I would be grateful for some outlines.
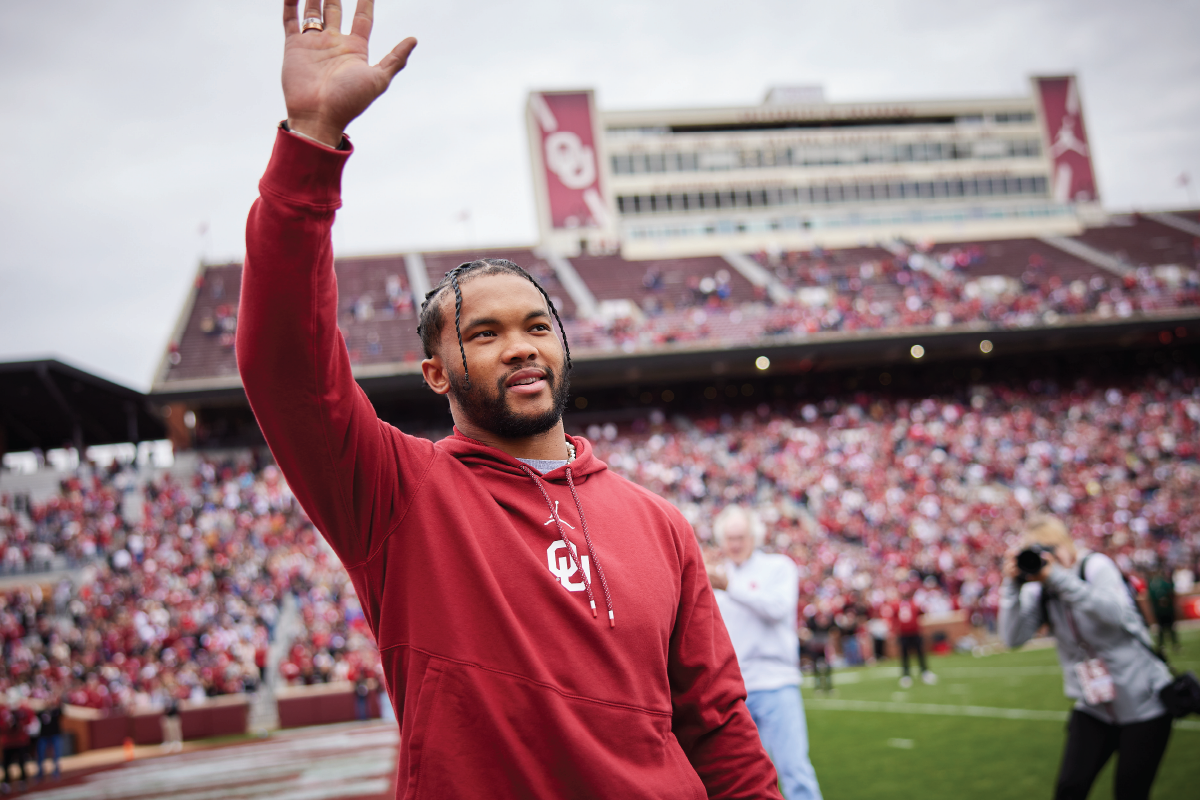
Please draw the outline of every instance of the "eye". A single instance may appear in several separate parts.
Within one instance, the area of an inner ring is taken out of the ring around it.
[[[550,326],[546,323],[537,323],[531,327],[530,331],[543,332],[547,332],[551,331]]]
[[[493,337],[497,334],[490,330],[483,330],[472,334],[468,338],[468,340],[474,340],[478,338],[485,337]]]

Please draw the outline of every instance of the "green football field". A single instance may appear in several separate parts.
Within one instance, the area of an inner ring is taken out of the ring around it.
[[[1072,703],[1063,696],[1061,672],[1053,648],[998,653],[981,657],[958,655],[930,658],[929,667],[940,676],[937,685],[926,686],[917,679],[909,690],[899,688],[897,663],[837,671],[831,696],[804,689],[812,760],[826,800],[853,800],[857,798],[1018,798],[1025,800],[1051,797],[1064,741],[1066,718]],[[1177,721],[1151,796],[1157,800],[1200,797],[1200,715]],[[1173,666],[1200,672],[1200,629],[1181,633],[1183,649],[1172,657]],[[1112,798],[1113,760],[1100,775],[1090,796],[1094,800]]]

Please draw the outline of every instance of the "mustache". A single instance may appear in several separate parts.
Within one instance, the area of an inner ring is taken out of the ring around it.
[[[539,364],[525,364],[512,369],[497,379],[497,388],[502,394],[506,386],[507,382],[512,376],[521,371],[528,369],[541,369],[544,373],[544,378],[552,390],[556,382],[556,375],[553,369],[547,365]]]

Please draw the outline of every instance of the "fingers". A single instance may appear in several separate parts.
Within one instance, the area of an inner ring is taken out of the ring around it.
[[[321,7],[321,0],[305,0],[305,4],[304,8],[303,17],[306,18],[314,17],[318,18],[322,18]]]
[[[285,31],[285,35],[291,35],[299,33],[298,0],[284,0],[284,5],[283,20]]]
[[[417,39],[410,37],[404,40],[399,44],[381,60],[377,66],[385,72],[389,81],[400,71],[404,68],[411,53],[417,45]]]
[[[332,31],[341,32],[342,9],[340,0],[325,0],[323,11],[323,19],[326,31]]]
[[[373,24],[373,8],[374,4],[373,0],[358,0],[352,25],[351,35],[360,37],[364,39],[369,39]]]

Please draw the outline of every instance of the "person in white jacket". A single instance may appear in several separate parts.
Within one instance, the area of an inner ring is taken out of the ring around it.
[[[786,800],[820,800],[821,794],[815,772],[809,759],[807,730],[800,690],[799,643],[797,632],[797,610],[799,591],[799,574],[795,564],[788,556],[765,553],[759,549],[765,536],[765,525],[754,515],[737,505],[725,508],[714,521],[714,534],[725,560],[709,565],[709,578],[735,650],[747,692],[746,706],[758,728],[763,745],[778,771]]]

